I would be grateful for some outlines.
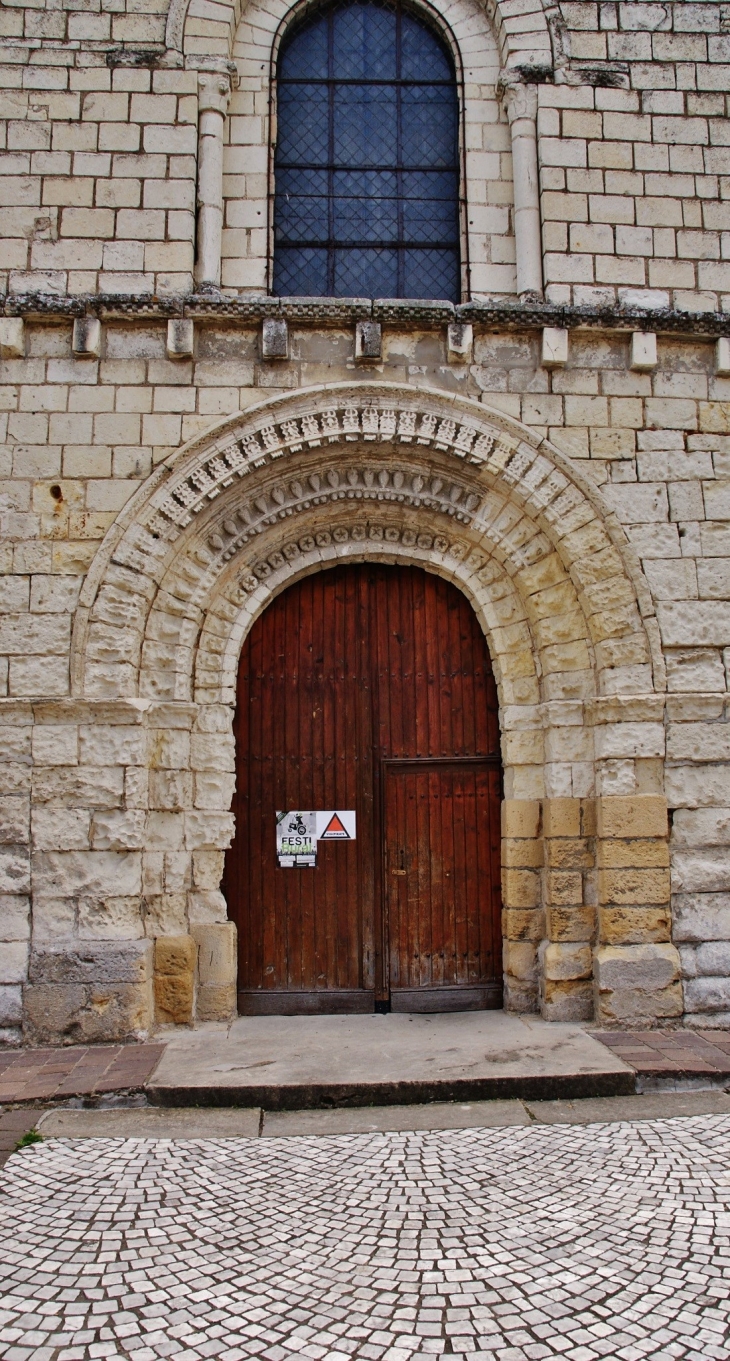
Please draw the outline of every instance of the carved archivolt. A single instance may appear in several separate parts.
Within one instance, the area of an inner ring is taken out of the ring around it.
[[[181,474],[152,498],[150,509],[144,520],[152,533],[173,541],[208,504],[233,482],[281,457],[340,443],[414,445],[449,453],[471,465],[486,465],[491,472],[501,471],[509,478],[509,468],[517,453],[518,441],[505,432],[492,431],[447,415],[439,418],[434,412],[379,405],[374,397],[360,405],[348,404],[305,414],[300,419],[260,420],[257,428],[230,431],[193,470]],[[378,493],[365,470],[360,494]],[[321,488],[316,473],[309,478],[309,491],[316,496]],[[332,489],[339,488],[338,474],[333,470],[328,475]],[[303,494],[301,488],[291,495],[300,500]],[[567,485],[564,478],[556,493]],[[418,498],[421,487],[412,492]],[[357,482],[350,482],[353,493]]]
[[[421,563],[456,580],[473,601],[486,630],[505,703],[651,689],[649,636],[642,612],[651,612],[622,531],[602,509],[599,495],[563,457],[525,428],[470,401],[411,387],[364,382],[309,389],[272,400],[220,424],[157,469],[110,530],[85,583],[74,638],[74,680],[77,694],[188,699],[197,691],[209,699],[228,697],[244,632],[272,596],[296,576],[342,557],[390,557]]]

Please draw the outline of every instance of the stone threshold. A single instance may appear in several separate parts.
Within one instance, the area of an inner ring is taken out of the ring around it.
[[[343,327],[368,318],[401,329],[439,329],[453,322],[469,324],[483,330],[532,331],[545,328],[644,331],[710,339],[730,334],[730,312],[687,312],[675,309],[631,307],[615,305],[595,306],[558,305],[540,301],[472,301],[461,304],[415,300],[254,297],[213,292],[163,296],[124,294],[57,295],[37,293],[0,295],[0,314],[10,317],[59,320],[92,315],[103,320],[166,320],[183,317],[201,322],[238,321],[252,325],[277,317],[299,326]]]

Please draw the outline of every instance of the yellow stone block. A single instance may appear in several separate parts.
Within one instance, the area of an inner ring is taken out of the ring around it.
[[[545,800],[543,806],[543,830],[545,837],[579,837],[581,832],[581,800],[576,798],[556,798]]]
[[[592,849],[585,838],[550,838],[545,840],[545,864],[551,868],[562,869],[592,869],[594,859]]]
[[[541,941],[545,934],[545,914],[540,907],[528,909],[506,908],[502,910],[502,930],[504,939],[515,941]]]
[[[591,980],[557,980],[545,979],[542,986],[541,1009],[544,1019],[552,1021],[586,1021],[592,1019],[594,1006],[593,993],[593,985]]]
[[[190,1024],[193,1018],[197,948],[196,942],[188,935],[160,937],[155,941],[154,966],[154,990],[156,1018],[159,1023]]]
[[[668,832],[667,802],[662,796],[648,794],[627,796],[607,796],[597,799],[597,835],[606,839],[614,837],[629,838],[666,837]]]
[[[632,907],[609,906],[599,908],[599,937],[602,942],[609,945],[636,944],[655,942],[669,942],[671,938],[671,914],[668,906]]]
[[[544,740],[542,731],[529,730],[515,730],[502,734],[502,753],[505,763],[516,764],[540,764],[544,757]]]
[[[581,831],[583,836],[591,837],[596,835],[596,800],[593,798],[581,799]]]
[[[660,869],[600,869],[598,876],[599,903],[623,905],[662,904],[668,902],[670,897],[670,876],[668,870]]]
[[[543,864],[543,843],[541,838],[502,838],[502,864],[506,867],[531,868],[540,868]]]
[[[541,878],[538,872],[526,870],[502,869],[502,896],[505,907],[529,908],[538,906],[541,902]]]
[[[549,940],[557,942],[564,941],[584,941],[593,939],[595,927],[595,908],[587,905],[574,905],[564,906],[551,904],[546,907],[546,935]]]
[[[541,806],[538,800],[505,799],[502,803],[501,814],[502,836],[513,838],[534,838],[540,836],[541,818]]]
[[[604,868],[625,867],[648,868],[663,868],[669,866],[669,846],[667,841],[659,838],[642,838],[628,840],[618,838],[609,840],[599,840],[596,853],[597,866]]]
[[[583,882],[582,875],[578,872],[549,870],[545,876],[545,895],[547,903],[565,905],[569,904],[582,905],[583,899]]]

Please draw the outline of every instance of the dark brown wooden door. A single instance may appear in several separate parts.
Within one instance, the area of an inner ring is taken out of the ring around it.
[[[500,963],[501,945],[499,885],[500,881],[499,768],[484,761],[457,761],[390,763],[386,766],[384,818],[385,838],[385,877],[392,1009],[406,1012],[490,1007],[501,1005]]]
[[[241,655],[235,725],[237,768],[235,840],[226,858],[225,892],[239,931],[239,1009],[248,1013],[371,1010],[377,1004],[399,1006],[410,995],[420,991],[424,1010],[500,1004],[499,817],[500,779],[497,698],[486,642],[469,602],[453,585],[420,569],[356,564],[308,576],[279,596],[253,626]],[[316,869],[277,868],[274,813],[286,809],[355,808],[357,816],[356,841],[319,843]],[[423,818],[398,822],[409,778],[415,805],[427,804],[439,860],[430,864]],[[402,850],[413,862],[406,898],[394,897],[385,861]],[[424,941],[427,921],[429,966],[411,959],[411,941]]]

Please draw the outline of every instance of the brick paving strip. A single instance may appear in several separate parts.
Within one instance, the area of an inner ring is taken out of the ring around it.
[[[593,1038],[599,1041],[635,1070],[639,1083],[636,1089],[641,1089],[645,1082],[655,1080],[703,1078],[720,1081],[730,1078],[730,1032],[713,1030],[704,1034],[688,1030],[675,1031],[591,1032]]]
[[[164,1044],[131,1044],[127,1045],[10,1050],[0,1054],[0,1105],[12,1105],[80,1096],[91,1097],[120,1092],[141,1092],[164,1052]]]

